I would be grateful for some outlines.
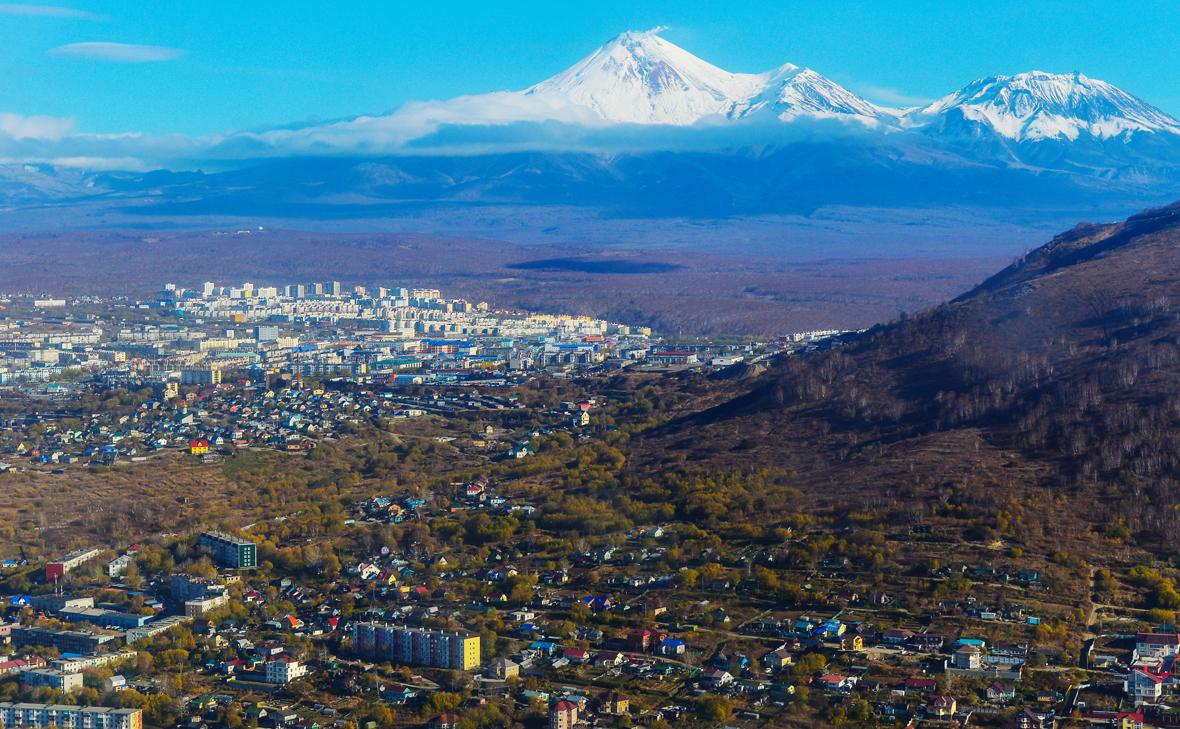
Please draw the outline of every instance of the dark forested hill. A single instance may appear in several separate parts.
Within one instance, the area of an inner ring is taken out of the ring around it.
[[[791,473],[793,482],[817,497],[869,503],[946,499],[947,489],[963,490],[962,498],[998,506],[1033,489],[1085,496],[1069,505],[1074,512],[1101,520],[1117,513],[1164,538],[1180,534],[1170,509],[1180,498],[1180,212],[1179,204],[1104,226],[1083,225],[1061,235],[952,302],[856,336],[829,351],[787,359],[751,383],[733,384],[735,395],[714,406],[676,421],[648,439],[647,449],[652,461],[725,468],[773,467]]]

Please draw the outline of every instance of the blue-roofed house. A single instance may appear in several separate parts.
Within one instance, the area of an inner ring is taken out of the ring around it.
[[[537,651],[549,656],[555,655],[558,650],[557,644],[551,641],[538,640],[529,645],[529,649]]]
[[[847,627],[839,620],[835,618],[832,618],[823,623],[822,628],[823,634],[827,637],[839,637],[843,635]]]
[[[683,640],[671,638],[666,638],[659,643],[658,652],[663,655],[681,655],[685,653],[686,645]]]

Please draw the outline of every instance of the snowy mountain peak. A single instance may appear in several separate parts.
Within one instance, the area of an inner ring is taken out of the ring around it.
[[[960,90],[908,114],[907,123],[911,126],[935,126],[946,131],[975,132],[984,128],[1016,141],[1036,141],[1050,139],[1074,141],[1084,137],[1103,140],[1144,132],[1180,134],[1180,122],[1156,108],[1107,82],[1090,78],[1080,73],[1058,74],[1032,71],[1008,76],[994,76],[978,80]]]
[[[543,98],[550,109],[566,103],[587,108],[606,122],[687,126],[709,117],[738,118],[762,109],[771,109],[780,119],[791,120],[803,117],[826,118],[849,118],[874,123],[882,117],[880,109],[815,72],[789,63],[762,74],[735,73],[716,67],[658,36],[658,31],[626,31],[568,69],[522,92],[526,96]]]
[[[767,81],[763,96],[781,121],[789,121],[803,117],[822,118],[853,119],[874,125],[883,122],[890,123],[896,120],[897,112],[878,107],[811,69],[787,65],[766,74]]]
[[[626,123],[688,125],[708,116],[730,114],[735,100],[750,96],[756,88],[756,76],[730,73],[702,60],[651,32],[630,31],[620,35],[568,69],[524,91],[524,95],[554,98],[588,108],[606,121]]]

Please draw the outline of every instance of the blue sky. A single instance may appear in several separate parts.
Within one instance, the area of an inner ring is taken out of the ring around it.
[[[1175,115],[1180,115],[1180,56],[1175,51],[1180,22],[1180,2],[953,2],[808,2],[796,1],[720,3],[715,0],[555,2],[397,1],[333,3],[287,1],[109,2],[74,0],[56,5],[0,4],[0,113],[71,118],[77,131],[204,134],[388,111],[406,101],[524,87],[565,68],[622,30],[667,26],[664,37],[711,62],[733,71],[762,71],[787,61],[808,66],[874,100],[897,104],[943,95],[980,76],[1026,70],[1077,71],[1112,82]]]

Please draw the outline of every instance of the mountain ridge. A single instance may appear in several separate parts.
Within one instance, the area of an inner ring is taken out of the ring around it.
[[[811,69],[789,63],[761,73],[733,73],[709,63],[659,36],[657,31],[626,31],[563,71],[516,94],[546,100],[539,108],[526,108],[522,118],[571,118],[560,111],[565,106],[576,107],[607,123],[685,126],[704,121],[734,120],[769,109],[781,122],[807,118],[839,119],[887,129],[914,129],[970,136],[985,131],[1007,139],[1022,141],[1128,138],[1138,133],[1180,135],[1180,121],[1117,87],[1082,74],[1035,71],[981,78],[924,106],[898,110],[873,103]]]
[[[743,381],[701,400],[712,406],[688,414],[653,435],[647,451],[655,461],[675,447],[689,448],[688,462],[734,463],[755,462],[809,474],[818,484],[846,484],[850,495],[865,476],[886,466],[900,474],[929,459],[932,444],[938,444],[937,469],[929,474],[932,488],[945,487],[948,473],[1000,490],[1013,481],[1097,494],[1144,527],[1158,528],[1149,504],[1173,502],[1180,490],[1180,410],[1174,406],[1175,375],[1180,366],[1180,209],[1180,203],[1142,212],[1116,224],[1082,224],[1057,236],[961,296],[933,308],[845,338],[827,350],[780,360],[751,383]],[[1111,496],[1131,487],[1145,497],[1128,505]],[[945,450],[948,444],[970,444],[968,451]]]
[[[249,151],[258,147],[319,153],[353,144],[389,150],[429,145],[439,133],[461,129],[466,143],[503,144],[506,130],[516,146],[583,142],[585,132],[545,134],[545,125],[565,125],[571,130],[623,130],[647,127],[724,129],[751,119],[767,119],[784,128],[817,121],[838,122],[853,129],[886,135],[912,133],[963,146],[964,142],[1019,143],[1025,145],[1096,144],[1113,142],[1130,147],[1142,146],[1146,137],[1164,138],[1168,148],[1180,146],[1180,122],[1148,103],[1108,83],[1075,73],[1053,74],[1040,71],[982,78],[925,106],[899,109],[878,105],[806,66],[787,63],[760,73],[739,73],[723,69],[662,38],[657,31],[626,31],[554,75],[519,91],[498,91],[427,102],[409,102],[388,113],[308,126],[230,135],[218,146]],[[755,136],[767,134],[773,125],[746,131]],[[521,132],[521,125],[535,125],[531,135]],[[1024,160],[1031,154],[1024,150],[1014,156]],[[1170,164],[1180,157],[1169,148]]]
[[[808,68],[788,63],[762,73],[733,73],[709,63],[651,32],[626,32],[552,77],[519,91],[504,91],[443,101],[409,103],[389,114],[228,135],[199,151],[190,144],[177,171],[86,172],[84,166],[0,165],[0,203],[23,211],[43,205],[92,207],[138,218],[147,215],[262,217],[328,220],[422,214],[426,206],[571,205],[611,218],[715,217],[811,213],[828,205],[918,209],[930,206],[963,205],[992,209],[1000,220],[1014,209],[1067,211],[1044,221],[1053,227],[1086,214],[1123,215],[1127,209],[1174,198],[1180,190],[1180,122],[1112,85],[1081,75],[1037,72],[987,77],[921,108],[893,109],[875,104]],[[125,156],[78,145],[69,156],[76,160]],[[134,137],[87,138],[86,144],[140,145]]]
[[[565,102],[589,108],[606,122],[648,124],[690,125],[708,118],[740,118],[766,108],[782,120],[801,117],[846,118],[870,123],[878,121],[885,111],[812,70],[787,63],[763,73],[733,73],[713,65],[658,36],[655,32],[624,32],[571,67],[519,93],[526,96],[547,98],[553,103]]]

